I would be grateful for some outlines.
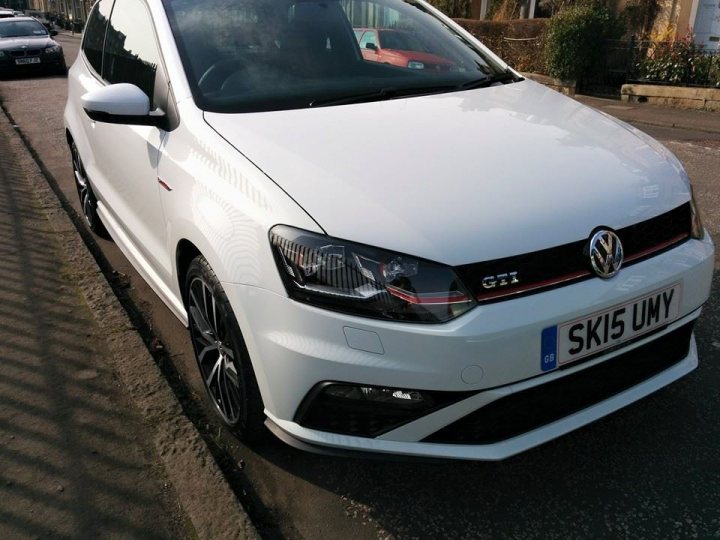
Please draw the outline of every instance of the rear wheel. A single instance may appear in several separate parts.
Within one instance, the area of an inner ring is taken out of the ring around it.
[[[265,434],[263,404],[248,352],[236,319],[222,286],[207,262],[201,255],[190,263],[185,283],[191,339],[200,373],[209,397],[216,412],[227,426],[242,440],[255,440]]]
[[[104,238],[109,238],[108,233],[97,212],[97,201],[88,180],[75,142],[73,141],[71,145],[72,164],[76,187],[78,193],[83,214],[90,229],[96,234]]]

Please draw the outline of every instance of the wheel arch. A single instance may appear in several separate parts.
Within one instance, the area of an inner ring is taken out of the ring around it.
[[[190,264],[198,256],[204,256],[198,247],[191,241],[186,238],[181,238],[178,242],[176,248],[176,254],[175,259],[176,265],[177,285],[184,305],[187,310],[187,294],[185,288],[185,281]]]

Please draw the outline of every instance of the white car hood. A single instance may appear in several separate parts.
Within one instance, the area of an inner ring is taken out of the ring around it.
[[[689,200],[689,189],[684,171],[677,160],[659,144],[626,125],[528,80],[513,84],[463,92],[333,107],[238,115],[206,113],[206,121],[300,204],[329,235],[455,265],[506,257],[585,239],[598,225],[619,228],[662,214]]]

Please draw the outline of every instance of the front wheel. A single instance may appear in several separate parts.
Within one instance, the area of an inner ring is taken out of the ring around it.
[[[250,358],[235,316],[219,280],[205,259],[200,256],[191,261],[185,282],[191,339],[200,373],[209,397],[216,412],[227,426],[242,440],[255,440],[264,435],[264,408]]]
[[[101,237],[106,238],[110,237],[97,212],[97,201],[87,176],[74,140],[71,144],[72,165],[75,182],[83,213],[89,228],[96,234]]]

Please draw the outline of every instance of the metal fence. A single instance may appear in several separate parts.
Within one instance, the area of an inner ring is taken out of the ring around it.
[[[683,40],[668,42],[653,42],[632,39],[628,41],[610,39],[607,43],[607,52],[605,64],[597,69],[595,73],[578,82],[579,90],[585,94],[607,96],[619,96],[622,85],[629,82],[640,82],[681,86],[712,87],[720,87],[720,51],[706,49]]]

